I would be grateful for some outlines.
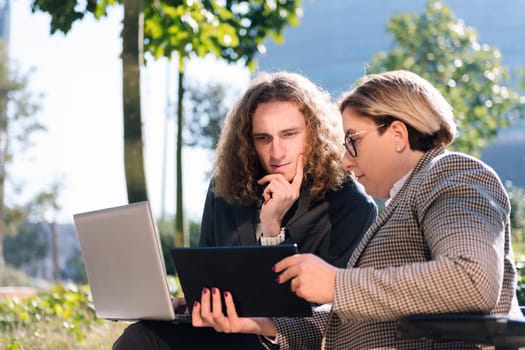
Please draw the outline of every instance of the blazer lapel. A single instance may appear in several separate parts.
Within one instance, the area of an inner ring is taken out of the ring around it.
[[[235,219],[237,223],[237,232],[239,239],[240,245],[256,245],[256,223],[257,225],[256,216],[256,206],[244,206],[236,205],[234,212]]]
[[[398,201],[395,202],[393,201],[386,207],[383,210],[366,232],[356,248],[354,250],[348,261],[347,267],[350,268],[354,266],[368,243],[376,233],[392,215],[396,206],[397,206]]]
[[[381,213],[367,231],[352,254],[347,265],[348,268],[355,266],[364,249],[365,249],[368,243],[385,223],[394,213],[397,206],[407,196],[411,190],[412,185],[411,184],[413,180],[424,166],[425,166],[433,159],[437,156],[445,152],[444,148],[440,147],[440,148],[433,149],[425,153],[421,159],[415,167],[407,180],[400,190],[395,196],[390,203]]]
[[[286,221],[284,225],[288,226],[292,224],[308,212],[309,208],[310,208],[311,202],[309,194],[307,190],[303,188],[301,191],[298,201],[296,210],[290,218]]]

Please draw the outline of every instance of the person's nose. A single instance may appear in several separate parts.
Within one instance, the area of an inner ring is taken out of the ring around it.
[[[272,141],[271,148],[271,157],[274,159],[278,160],[284,157],[285,153],[285,147],[282,141],[278,137],[274,137]]]
[[[353,169],[356,165],[356,158],[350,156],[346,150],[344,153],[342,164],[344,169],[347,170],[353,170]]]

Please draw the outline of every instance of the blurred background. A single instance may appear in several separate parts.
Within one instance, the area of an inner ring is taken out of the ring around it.
[[[73,214],[149,199],[164,247],[196,245],[203,204],[214,159],[214,150],[225,114],[253,75],[261,71],[288,70],[304,74],[330,92],[334,100],[364,74],[390,69],[411,69],[434,83],[455,108],[461,135],[452,147],[481,158],[497,171],[510,192],[513,208],[513,236],[518,264],[521,268],[524,250],[525,204],[525,0],[377,0],[365,2],[352,0],[234,1],[231,9],[219,1],[221,11],[204,1],[184,2],[176,6],[165,1],[25,0],[0,1],[0,44],[1,48],[0,91],[0,286],[30,286],[29,293],[64,284],[82,285],[87,283],[72,218]]]

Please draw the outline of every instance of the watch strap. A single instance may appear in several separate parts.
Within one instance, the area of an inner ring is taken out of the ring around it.
[[[264,246],[267,245],[277,245],[283,242],[286,238],[286,227],[282,227],[278,235],[276,236],[270,236],[268,237],[263,234],[260,238],[260,244]]]

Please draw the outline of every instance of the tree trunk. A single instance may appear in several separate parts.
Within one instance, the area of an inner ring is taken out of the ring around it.
[[[56,223],[54,220],[53,222],[49,223],[51,237],[52,251],[51,249],[52,254],[53,274],[54,281],[56,284],[60,283],[61,278],[60,277],[59,251],[57,234]]]
[[[4,228],[5,223],[4,222],[5,213],[4,198],[5,171],[4,150],[8,147],[1,144],[7,141],[2,138],[8,135],[3,133],[2,129],[0,127],[0,145],[2,146],[0,150],[0,287],[2,284],[2,279],[5,268],[5,262],[3,252],[3,243],[5,235]]]
[[[144,164],[141,110],[140,91],[140,69],[142,64],[143,54],[143,0],[123,0],[122,2],[124,9],[124,21],[122,35],[122,43],[123,47],[122,56],[122,64],[123,72],[122,76],[123,92],[124,134],[124,157],[126,182],[128,199],[129,203],[148,200]]]
[[[0,92],[0,287],[2,284],[2,279],[5,267],[5,262],[3,252],[3,243],[5,235],[5,226],[4,217],[5,219],[4,191],[6,172],[5,165],[7,161],[8,147],[8,136],[7,97],[7,93],[3,88]]]
[[[176,148],[176,202],[175,225],[175,247],[181,247],[188,246],[185,232],[184,217],[183,192],[182,154],[183,142],[183,138],[182,133],[184,124],[183,113],[183,108],[184,86],[183,82],[184,76],[184,59],[182,55],[179,55],[178,91],[177,112],[177,125]]]

